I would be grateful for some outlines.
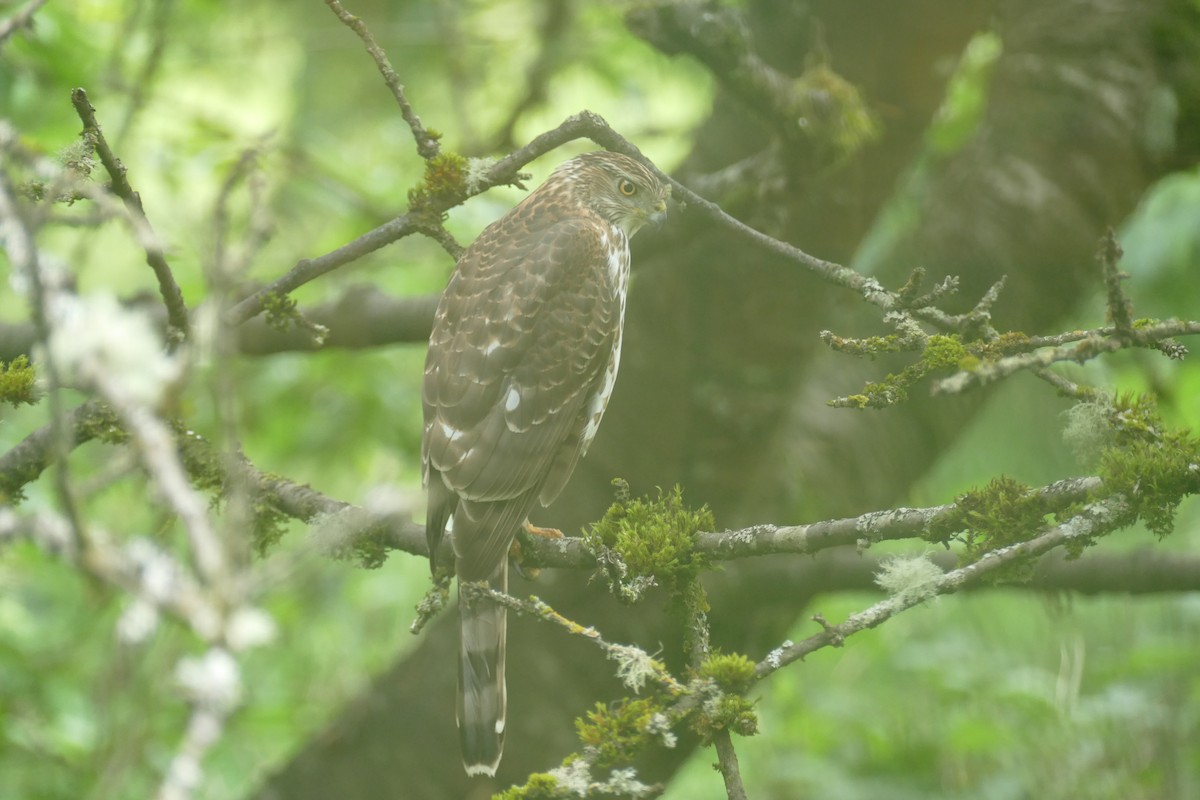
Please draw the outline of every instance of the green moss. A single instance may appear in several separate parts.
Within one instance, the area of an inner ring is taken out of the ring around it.
[[[1138,441],[1156,441],[1165,426],[1159,414],[1155,398],[1148,395],[1125,394],[1116,396],[1111,403],[1111,423],[1118,436],[1118,446]]]
[[[908,366],[899,372],[887,375],[882,381],[869,383],[864,386],[861,394],[854,396],[859,408],[885,408],[905,401],[908,397],[907,388],[924,376],[925,370],[922,363],[918,362]]]
[[[408,197],[410,212],[417,213],[435,212],[439,214],[448,208],[461,202],[467,192],[468,159],[456,153],[444,152],[426,161],[424,177],[419,185],[409,190]]]
[[[707,564],[707,560],[693,552],[693,543],[696,532],[715,529],[715,520],[707,506],[695,511],[685,506],[681,489],[677,486],[666,492],[659,489],[655,498],[631,498],[627,483],[618,479],[613,483],[617,488],[617,497],[602,519],[591,526],[585,537],[593,549],[607,548],[617,554],[630,573],[625,578],[643,576],[650,577],[670,591],[680,591],[693,581]]]
[[[0,473],[0,507],[7,506],[16,506],[25,500],[24,486],[38,478],[41,471],[40,466],[36,465],[25,464],[23,465],[15,465],[13,468]]]
[[[978,369],[982,361],[979,357],[972,354],[967,354],[955,364],[957,370],[970,372]]]
[[[576,718],[576,730],[580,740],[583,744],[596,750],[595,764],[601,767],[630,762],[657,736],[653,731],[652,719],[657,714],[663,713],[663,707],[653,698],[625,699],[609,707],[599,703],[582,718]]]
[[[288,295],[276,292],[268,292],[263,299],[263,309],[267,324],[272,328],[278,331],[286,331],[297,322],[299,314],[297,310],[297,301]]]
[[[927,371],[942,369],[954,370],[959,368],[959,364],[970,355],[958,335],[933,335],[928,338],[922,357]]]
[[[870,407],[870,398],[864,394],[854,394],[856,395],[851,395],[846,398],[850,406],[860,409],[865,409]],[[835,401],[829,401],[831,405]]]
[[[1089,448],[1100,448],[1097,471],[1103,482],[1092,496],[1097,500],[1121,494],[1127,503],[1127,512],[1111,519],[1089,537],[1072,539],[1065,548],[1070,556],[1077,556],[1101,535],[1140,521],[1159,537],[1172,533],[1176,511],[1183,497],[1200,492],[1200,473],[1194,468],[1200,461],[1200,440],[1187,430],[1170,430],[1162,423],[1153,397],[1125,395],[1106,401],[1091,401],[1078,407],[1072,425],[1084,429],[1071,435],[1076,439],[1086,434]],[[933,542],[962,541],[965,545],[964,561],[974,562],[985,553],[1030,539],[1044,529],[1051,509],[1025,485],[1003,476],[982,489],[959,496],[954,511],[929,527],[923,537]],[[1005,569],[1001,579],[1027,576],[1030,562]],[[1056,520],[1066,520],[1083,510],[1082,503],[1052,512]]]
[[[34,392],[36,380],[36,371],[30,364],[27,356],[21,355],[7,363],[0,362],[0,400],[15,407],[25,404],[34,404],[36,400]]]
[[[971,368],[978,365],[978,357],[972,354],[957,335],[933,335],[926,338],[920,359],[897,372],[887,375],[883,380],[866,384],[861,393],[849,396],[841,404],[834,400],[831,404],[862,408],[885,408],[907,400],[909,388],[932,372]],[[859,350],[870,353],[883,352],[886,346],[894,346],[898,350],[912,349],[906,345],[908,340],[903,337],[884,337],[875,339],[854,340],[862,343],[855,348],[831,345],[850,353]],[[880,349],[870,352],[876,342],[880,345]]]
[[[1112,420],[1117,442],[1104,449],[1100,456],[1098,471],[1104,482],[1103,493],[1123,493],[1130,507],[1130,518],[1123,522],[1130,525],[1139,518],[1150,531],[1161,537],[1173,532],[1175,513],[1183,497],[1200,491],[1200,476],[1193,466],[1200,462],[1200,441],[1187,430],[1167,430],[1159,415],[1153,398],[1126,396],[1115,399]]]
[[[76,429],[76,439],[81,442],[95,440],[108,444],[118,445],[127,443],[130,437],[121,424],[120,420],[115,411],[105,404],[96,403],[88,414],[81,418]]]
[[[350,551],[348,555],[364,569],[377,569],[386,561],[392,548],[388,526],[381,524],[369,528],[354,537]]]
[[[753,701],[736,694],[723,693],[706,702],[701,707],[690,719],[690,727],[707,742],[718,730],[728,730],[743,736],[755,735],[758,731],[757,724],[757,715]]]
[[[992,341],[981,344],[979,349],[981,354],[989,358],[996,358],[1030,351],[1031,347],[1030,338],[1027,334],[1020,332],[1005,332]]]
[[[188,428],[179,420],[174,420],[170,424],[175,437],[178,455],[194,487],[202,491],[219,493],[224,490],[226,478],[226,469],[217,451],[199,434]]]
[[[277,507],[273,499],[264,494],[260,494],[254,498],[252,505],[253,515],[252,541],[251,546],[256,555],[260,557],[265,557],[273,546],[280,541],[287,529],[289,517]]]
[[[886,336],[876,336],[860,338],[849,338],[837,336],[829,332],[824,332],[821,339],[831,348],[840,352],[852,355],[873,357],[885,353],[913,351],[915,345],[911,337],[894,334]]]
[[[743,654],[738,653],[726,654],[715,652],[702,662],[697,672],[698,677],[711,679],[724,691],[740,694],[745,692],[754,682],[755,663]]]
[[[547,773],[534,773],[529,776],[526,783],[521,786],[514,786],[504,791],[493,795],[491,800],[550,800],[563,797],[557,780],[551,775]]]
[[[879,137],[881,130],[879,123],[857,87],[843,78],[821,60],[812,64],[795,80],[793,96],[797,98],[797,113],[803,123],[803,129],[808,136],[831,146],[840,157],[848,157]]]
[[[1048,510],[1043,500],[1030,491],[1030,487],[1007,476],[1002,476],[992,480],[986,487],[965,493],[956,500],[954,511],[928,527],[923,536],[929,542],[961,541],[965,546],[962,562],[973,563],[989,552],[1032,539],[1046,528]],[[1017,562],[1012,566],[1000,571],[996,579],[1011,580],[1027,578],[1031,562]]]
[[[227,498],[229,492],[227,467],[223,457],[203,436],[189,429],[180,420],[173,420],[171,425],[180,459],[194,487],[213,496],[215,503]],[[257,555],[264,556],[282,537],[286,530],[290,516],[278,507],[270,492],[255,491],[249,499],[252,516],[249,545]]]

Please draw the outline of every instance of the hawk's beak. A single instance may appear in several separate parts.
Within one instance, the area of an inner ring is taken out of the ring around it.
[[[665,199],[658,202],[654,207],[654,212],[649,217],[649,223],[653,225],[656,229],[660,229],[666,221],[667,215],[667,204]]]

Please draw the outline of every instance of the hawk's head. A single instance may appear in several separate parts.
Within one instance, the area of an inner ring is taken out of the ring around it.
[[[565,179],[571,185],[572,193],[579,201],[631,236],[647,223],[660,223],[665,217],[667,200],[670,196],[670,186],[664,184],[642,164],[624,155],[605,151],[597,151],[580,155],[566,162],[556,169],[553,178]]]

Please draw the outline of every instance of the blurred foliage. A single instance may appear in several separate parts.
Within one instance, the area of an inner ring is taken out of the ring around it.
[[[233,257],[250,265],[235,281],[247,285],[273,279],[301,258],[325,253],[406,209],[405,191],[420,182],[425,166],[361,43],[320,3],[83,0],[41,8],[32,30],[12,37],[0,53],[0,114],[19,130],[22,146],[66,164],[76,151],[80,124],[70,105],[70,88],[85,86],[114,149],[126,165],[186,296],[193,305],[208,293],[219,226]],[[178,741],[187,710],[171,679],[176,661],[197,644],[168,624],[136,646],[115,641],[125,601],[27,545],[5,550],[0,571],[0,797],[121,798],[151,795]],[[234,799],[326,722],[332,712],[413,640],[407,631],[412,608],[429,584],[425,563],[398,556],[371,573],[332,560],[294,524],[280,547],[256,568],[263,581],[262,604],[280,627],[276,646],[246,656],[247,703],[210,759],[204,797]],[[424,348],[417,346],[239,360],[229,372],[202,362],[179,409],[199,433],[221,442],[221,387],[236,386],[239,445],[256,466],[348,501],[419,508],[420,379]],[[521,2],[388,3],[366,0],[349,3],[387,49],[425,123],[443,131],[447,148],[483,156],[524,86],[540,6]],[[667,168],[686,153],[686,132],[708,108],[709,84],[699,67],[673,63],[624,32],[618,7],[586,7],[563,34],[572,51],[569,66],[551,74],[544,100],[516,120],[514,136],[523,140],[585,107],[604,115]],[[59,227],[46,230],[40,245],[70,265],[82,293],[101,289],[124,297],[155,290],[141,252],[121,225],[110,222],[98,230]],[[170,542],[174,523],[148,511],[135,465],[95,442],[74,454],[71,471],[88,485],[85,513],[118,534]],[[415,236],[294,293],[301,306],[337,295],[351,282],[366,280],[395,295],[439,292],[453,264],[436,244]],[[464,243],[522,195],[502,189],[453,211],[448,227]],[[0,448],[7,449],[45,421],[45,409],[24,407],[0,420]],[[252,174],[224,198],[225,218],[215,212],[227,182],[247,152],[255,155]],[[20,297],[0,292],[0,319],[19,322],[28,316]],[[54,505],[49,474],[27,489],[30,506]],[[253,209],[268,236],[260,251],[247,249]],[[529,167],[539,181],[561,157],[555,155]]]
[[[1162,798],[1200,795],[1200,680],[1194,664],[1200,609],[1194,597],[1077,600],[994,592],[936,602],[782,672],[755,693],[761,736],[737,742],[751,797],[894,798]],[[229,220],[244,220],[250,207],[265,209],[270,236],[237,280],[247,284],[273,279],[301,258],[324,253],[404,210],[406,189],[421,182],[424,166],[360,43],[318,3],[143,0],[77,0],[43,7],[32,32],[18,33],[0,52],[0,115],[18,127],[24,146],[65,163],[71,159],[80,125],[67,98],[71,87],[85,86],[167,252],[187,298],[208,292],[222,187],[246,151],[258,152],[255,176],[227,198]],[[172,754],[187,712],[170,678],[178,659],[197,644],[168,624],[141,645],[115,641],[125,601],[29,546],[15,546],[0,557],[0,798],[123,798],[149,795]],[[416,559],[394,558],[372,573],[331,561],[296,526],[259,569],[264,587],[261,603],[279,625],[278,641],[246,658],[248,701],[208,764],[204,798],[237,798],[320,728],[334,710],[409,644],[409,611],[427,587],[427,569]],[[240,446],[255,464],[356,504],[386,500],[418,510],[421,347],[238,360],[226,377],[203,363],[180,409],[201,434],[220,437],[220,380],[236,385]],[[540,5],[516,0],[421,2],[351,2],[389,52],[417,110],[455,153],[489,155],[529,84]],[[585,106],[603,115],[668,170],[688,153],[690,131],[710,107],[712,79],[691,60],[666,58],[624,31],[618,3],[576,5],[542,96],[511,127],[518,144]],[[1033,485],[1080,472],[1063,448],[1044,445],[1058,437],[1068,403],[1017,378],[991,392],[986,410],[912,493],[912,504],[942,502],[1002,473]],[[1137,313],[1200,317],[1200,173],[1172,175],[1148,196],[1122,235]],[[913,213],[923,168],[960,145],[978,123],[998,42],[983,33],[967,50],[925,151],[859,254],[856,265],[868,269]],[[73,474],[85,480],[87,517],[110,522],[114,534],[169,541],[174,523],[146,507],[147,487],[132,463],[95,441],[72,457]],[[141,253],[120,224],[95,231],[54,227],[40,244],[71,266],[81,288],[131,296],[154,287]],[[329,298],[355,279],[411,296],[440,290],[450,261],[437,245],[414,237],[294,293],[301,305]],[[1101,385],[1154,390],[1170,424],[1200,427],[1200,373],[1146,353],[1125,353],[1071,373]],[[449,229],[464,244],[522,194],[499,189],[450,212]],[[667,798],[721,798],[712,751],[700,750]],[[0,409],[0,450],[45,422],[43,407]],[[1168,547],[1197,549],[1200,510],[1185,503]],[[820,598],[819,609],[832,621],[869,603],[872,596]],[[16,296],[0,293],[0,319],[23,320],[27,311]],[[53,505],[49,474],[26,491],[30,505]],[[1118,546],[1136,547],[1150,539],[1137,529],[1113,538]],[[560,159],[531,164],[534,184]],[[248,233],[239,221],[227,234],[236,249]],[[1104,313],[1099,292],[1083,325]]]

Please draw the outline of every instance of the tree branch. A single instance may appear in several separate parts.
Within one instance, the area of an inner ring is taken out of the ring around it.
[[[929,585],[930,594],[953,593],[1006,565],[1041,555],[1070,541],[1084,539],[1106,532],[1129,509],[1124,497],[1117,496],[1086,506],[1080,513],[1069,520],[1030,540],[986,553],[980,560],[944,574]],[[879,625],[899,613],[923,601],[926,596],[911,593],[892,596],[850,616],[842,624],[832,625],[823,622],[824,631],[797,643],[787,642],[767,655],[755,668],[755,679],[760,680],[789,664],[827,646],[840,646],[847,637]]]
[[[718,768],[722,775],[729,800],[746,800],[747,796],[741,776],[738,758],[728,728],[722,728],[714,733],[713,740],[719,759]]]
[[[47,0],[31,0],[11,16],[0,22],[0,49],[16,31],[31,26],[34,14],[45,4]]]
[[[609,150],[625,154],[643,163],[672,188],[673,196],[711,220],[781,257],[806,268],[832,284],[850,289],[878,308],[890,310],[901,305],[901,298],[875,280],[844,266],[814,257],[794,246],[764,234],[725,213],[717,204],[703,198],[664,173],[645,157],[638,148],[610,127],[602,117],[590,111],[583,111],[566,119],[559,126],[536,137],[527,144],[491,165],[479,179],[456,192],[435,198],[419,213],[406,213],[322,256],[301,260],[289,272],[235,305],[226,315],[228,324],[242,324],[262,311],[266,300],[273,295],[285,295],[304,284],[410,234],[425,231],[428,215],[441,213],[495,186],[512,185],[522,187],[520,169],[530,162],[567,142],[586,138]],[[911,311],[916,315],[948,328],[955,328],[962,323],[936,309],[930,307]]]
[[[1191,321],[1167,320],[1123,331],[1115,325],[1084,333],[1069,333],[1060,337],[1066,342],[1077,338],[1077,343],[1026,352],[992,361],[983,361],[969,370],[962,370],[948,377],[933,382],[932,391],[936,394],[956,394],[1012,375],[1026,369],[1038,370],[1055,363],[1068,362],[1083,363],[1096,357],[1133,346],[1148,347],[1164,346],[1169,357],[1181,358],[1187,351],[1180,345],[1166,342],[1176,336],[1200,334],[1200,322]],[[1053,341],[1056,337],[1038,337],[1043,341]]]
[[[285,352],[312,351],[335,348],[360,349],[406,343],[427,343],[439,296],[435,294],[407,297],[394,297],[369,284],[350,285],[339,297],[326,303],[296,310],[299,316],[329,330],[323,341],[317,342],[309,330],[295,325],[277,327],[260,317],[249,320],[237,329],[235,334],[237,350],[241,355],[262,356]],[[10,361],[21,355],[30,355],[37,337],[34,325],[30,322],[0,323],[0,361]],[[166,326],[165,312],[159,304],[143,303],[136,299],[124,304],[131,307],[144,307],[158,325]]]
[[[325,0],[326,4],[345,26],[350,28],[363,42],[400,109],[402,115],[411,130],[421,157],[428,160],[438,155],[440,148],[437,137],[430,134],[408,102],[403,85],[383,50],[379,46],[363,20],[347,11],[338,0]]]
[[[135,224],[152,233],[153,229],[145,213],[140,197],[130,184],[127,177],[127,169],[111,149],[95,116],[95,110],[83,88],[77,88],[71,92],[72,104],[84,125],[83,135],[88,144],[97,154],[109,175],[111,191],[123,201],[135,220]],[[166,260],[164,251],[155,236],[143,237],[147,263],[155,274],[168,314],[169,323],[184,339],[190,333],[186,306],[180,289]]]
[[[781,553],[812,554],[832,547],[852,545],[868,545],[875,542],[918,537],[938,522],[958,512],[958,503],[925,508],[902,508],[868,513],[857,517],[793,526],[760,525],[736,531],[698,533],[695,542],[695,550],[715,560],[729,560],[746,557]],[[1030,491],[1026,498],[1043,504],[1048,513],[1064,509],[1085,499],[1103,484],[1098,477],[1084,477],[1059,481]]]

